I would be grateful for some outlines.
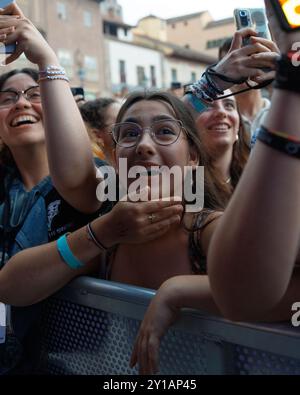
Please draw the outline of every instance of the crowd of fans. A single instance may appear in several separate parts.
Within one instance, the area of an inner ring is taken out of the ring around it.
[[[0,301],[6,305],[8,322],[6,343],[0,345],[0,355],[5,356],[13,346],[14,358],[0,358],[0,374],[34,373],[35,333],[42,301],[57,291],[74,278],[83,274],[157,290],[144,318],[135,343],[130,364],[138,364],[141,374],[158,372],[160,340],[185,307],[196,308],[234,320],[281,321],[290,319],[292,305],[300,295],[298,267],[300,225],[299,212],[300,188],[297,183],[300,136],[299,122],[300,78],[288,55],[300,33],[289,34],[282,31],[267,0],[266,7],[275,42],[258,37],[253,29],[237,31],[232,40],[221,48],[219,64],[209,68],[201,79],[187,88],[182,99],[171,92],[134,92],[128,95],[122,106],[111,98],[100,98],[77,105],[69,86],[68,79],[55,54],[39,32],[14,3],[0,13],[0,40],[6,44],[17,42],[16,50],[6,61],[11,63],[23,53],[38,69],[15,70],[0,76],[0,169],[1,173],[0,234]],[[197,182],[193,171],[199,166],[204,166],[204,208],[196,213],[188,212],[185,197],[175,195],[179,185],[184,185],[187,167],[192,169],[192,183]],[[114,201],[100,201],[96,192],[100,181],[96,170],[111,165],[127,187],[125,194]],[[161,168],[180,168],[182,177],[171,183],[168,193],[162,192]],[[238,94],[250,84],[261,86],[272,79],[276,80],[271,101],[263,97],[260,88]],[[136,180],[129,173],[136,165],[146,169],[139,177],[146,180],[146,188],[134,193],[131,188]],[[124,181],[121,177],[123,161],[127,160],[128,172]],[[249,45],[243,46],[243,39],[250,36]],[[149,199],[156,187],[157,199]]]

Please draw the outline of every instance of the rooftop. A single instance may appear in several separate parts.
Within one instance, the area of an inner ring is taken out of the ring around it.
[[[227,25],[235,23],[234,22],[234,18],[232,17],[228,17],[230,18],[227,18],[215,21],[212,21],[207,24],[206,29],[214,28],[215,27]]]
[[[171,18],[167,19],[167,23],[169,24],[178,22],[183,21],[190,19],[196,18],[207,12],[208,11],[203,11],[201,12],[190,14],[185,15],[173,18]]]

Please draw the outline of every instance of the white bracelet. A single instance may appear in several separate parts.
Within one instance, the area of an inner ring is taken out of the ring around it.
[[[47,66],[45,70],[43,70],[39,71],[39,74],[63,74],[65,75],[66,73],[64,68],[60,66],[56,66],[51,65]]]
[[[40,83],[42,81],[51,80],[49,81],[58,80],[63,80],[67,82],[69,82],[69,78],[67,76],[61,75],[46,75],[46,76],[39,78],[38,83]]]

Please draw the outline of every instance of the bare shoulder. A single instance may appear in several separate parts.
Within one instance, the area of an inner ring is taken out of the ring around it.
[[[201,246],[201,248],[205,255],[207,255],[209,246],[210,243],[215,230],[217,227],[223,214],[223,212],[218,211],[214,211],[209,214],[206,218],[202,228],[198,232],[198,239]]]

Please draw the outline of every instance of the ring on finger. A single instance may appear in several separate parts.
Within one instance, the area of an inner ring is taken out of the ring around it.
[[[156,215],[154,214],[152,214],[148,216],[148,218],[151,224],[153,224],[156,218]]]

